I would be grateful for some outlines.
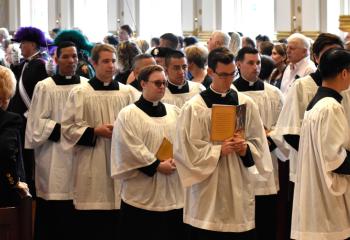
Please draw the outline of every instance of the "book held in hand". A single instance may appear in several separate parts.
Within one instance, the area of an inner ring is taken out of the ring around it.
[[[156,154],[157,159],[161,161],[164,161],[170,158],[173,158],[173,145],[168,139],[164,137],[162,142]]]
[[[232,105],[227,105],[213,104],[212,108],[211,129],[211,141],[224,141],[229,138],[233,137],[234,133],[239,133],[245,139],[244,129],[245,131],[246,113],[246,104],[236,106]]]

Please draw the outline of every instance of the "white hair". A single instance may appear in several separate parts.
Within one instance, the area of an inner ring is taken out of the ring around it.
[[[229,37],[228,33],[218,30],[217,30],[212,33],[213,38],[215,35],[215,37],[219,42],[220,40],[221,46],[229,48],[227,47],[229,47],[230,39],[230,35]]]
[[[311,44],[311,42],[309,38],[308,38],[304,35],[300,33],[295,33],[291,35],[287,38],[287,42],[293,41],[297,41],[300,42],[303,46],[303,47],[309,51]]]

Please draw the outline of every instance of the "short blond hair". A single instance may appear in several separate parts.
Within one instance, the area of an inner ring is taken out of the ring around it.
[[[0,99],[6,100],[5,99],[11,98],[14,96],[16,88],[16,79],[14,75],[10,69],[6,68],[7,67],[0,66]]]

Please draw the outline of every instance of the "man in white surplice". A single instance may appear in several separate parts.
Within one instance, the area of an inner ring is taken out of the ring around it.
[[[99,44],[94,47],[92,51],[92,61],[97,76],[89,80],[89,82],[73,88],[69,95],[62,119],[62,141],[63,145],[66,149],[70,149],[74,147],[74,158],[73,162],[74,172],[74,190],[73,199],[75,207],[77,210],[77,227],[79,230],[79,237],[82,239],[106,239],[115,235],[118,227],[118,218],[120,204],[119,187],[119,182],[112,179],[110,171],[110,153],[113,124],[120,110],[134,101],[132,91],[136,91],[133,87],[122,84],[112,79],[116,71],[116,51],[114,47],[108,44]]]
[[[257,49],[245,47],[238,51],[236,58],[236,62],[241,76],[233,83],[237,90],[252,98],[258,106],[259,112],[266,131],[274,170],[267,181],[259,181],[256,187],[256,227],[258,239],[268,239],[272,240],[276,238],[276,234],[277,224],[276,220],[277,202],[277,191],[279,190],[278,167],[278,162],[277,157],[273,153],[277,151],[276,146],[273,141],[269,136],[269,132],[274,129],[274,128],[283,105],[283,95],[279,89],[263,81],[258,78],[261,67],[261,59]]]
[[[165,239],[174,240],[185,239],[185,228],[182,220],[183,210],[183,188],[179,179],[174,160],[169,154],[163,160],[157,153],[165,138],[173,144],[175,137],[175,131],[176,123],[179,112],[179,107],[161,102],[167,83],[163,68],[157,65],[153,65],[142,69],[138,79],[143,89],[140,99],[120,112],[113,131],[111,161],[112,176],[121,180],[121,196],[122,200],[120,210],[122,239],[149,239],[160,240]]]
[[[342,103],[341,91],[348,89],[350,82],[350,53],[342,49],[330,49],[322,55],[319,66],[322,77],[322,86],[318,88],[316,94],[307,107],[301,129],[298,159],[303,159],[299,163],[297,170],[294,193],[291,239],[325,239],[329,240],[346,239],[350,238],[350,161],[349,152],[350,146],[349,127]]]
[[[187,60],[185,56],[182,52],[178,51],[171,51],[166,55],[165,60],[165,67],[168,80],[168,86],[165,90],[165,95],[162,101],[166,103],[173,104],[180,108],[184,105],[185,102],[195,95],[206,89],[203,85],[197,82],[190,81],[186,79],[188,68]]]
[[[70,237],[66,234],[75,230],[73,227],[70,231],[62,231],[62,228],[69,229],[72,225],[70,221],[73,217],[73,212],[74,208],[72,200],[73,190],[73,170],[72,166],[73,154],[73,150],[65,151],[63,148],[60,140],[61,134],[61,119],[63,110],[69,94],[70,90],[82,82],[86,82],[87,79],[77,76],[76,72],[78,61],[78,54],[75,44],[71,42],[61,42],[56,51],[56,62],[58,66],[58,73],[53,76],[38,82],[34,90],[27,121],[25,147],[30,149],[34,149],[35,157],[35,173],[36,195],[35,233],[36,239],[65,238]]]
[[[210,87],[187,102],[181,110],[177,126],[177,135],[174,150],[177,168],[182,182],[185,188],[184,223],[189,224],[189,231],[190,239],[255,239],[255,188],[256,177],[260,175],[267,179],[272,171],[272,163],[264,129],[257,106],[251,98],[230,88],[237,71],[233,54],[226,48],[219,48],[210,52],[208,59],[208,74],[212,77],[213,81]],[[214,142],[210,140],[212,104],[236,105],[241,104],[247,104],[245,132],[245,140],[237,134],[223,142]]]

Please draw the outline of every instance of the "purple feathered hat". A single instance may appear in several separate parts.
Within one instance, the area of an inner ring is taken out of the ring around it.
[[[47,46],[46,39],[44,34],[40,29],[33,27],[20,27],[17,31],[12,41],[16,42],[29,41],[37,43],[39,46],[43,47]]]

